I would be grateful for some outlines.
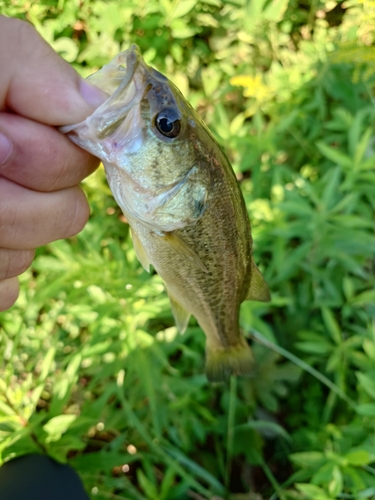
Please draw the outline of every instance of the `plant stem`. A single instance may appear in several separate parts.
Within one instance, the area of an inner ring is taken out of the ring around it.
[[[233,454],[234,432],[235,418],[236,408],[237,386],[237,377],[233,375],[230,379],[229,407],[228,419],[227,438],[227,453],[225,471],[225,480],[224,484],[228,495],[229,493],[230,486],[231,466],[232,458]]]

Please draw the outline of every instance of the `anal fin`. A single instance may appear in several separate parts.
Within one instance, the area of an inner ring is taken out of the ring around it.
[[[181,304],[168,293],[168,294],[170,301],[171,308],[176,325],[180,333],[183,334],[185,331],[187,327],[189,321],[190,315],[190,313],[185,310]]]
[[[131,233],[134,249],[137,257],[140,262],[145,270],[149,272],[151,263],[147,256],[143,246],[142,245],[137,235],[131,227]]]
[[[251,279],[250,284],[247,295],[245,300],[252,300],[266,302],[270,302],[271,298],[270,292],[266,283],[261,273],[256,265],[252,259],[251,275]]]

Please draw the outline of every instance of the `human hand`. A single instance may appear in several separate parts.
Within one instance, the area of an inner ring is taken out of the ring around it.
[[[78,185],[80,181],[95,170],[99,161],[73,144],[54,127],[76,123],[86,118],[105,98],[103,93],[83,80],[68,63],[61,59],[37,33],[31,25],[21,21],[0,16],[0,239],[0,311],[10,308],[18,297],[19,289],[17,276],[29,267],[34,257],[35,248],[61,238],[73,236],[83,228],[89,216],[89,209],[85,196]]]

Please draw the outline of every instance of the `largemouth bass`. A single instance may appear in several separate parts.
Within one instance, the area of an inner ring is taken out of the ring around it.
[[[268,301],[270,297],[267,286],[252,257],[252,242],[250,224],[243,197],[234,173],[226,156],[204,123],[175,86],[163,75],[145,63],[137,47],[133,45],[89,78],[91,82],[109,94],[109,99],[82,123],[61,128],[74,142],[102,160],[111,190],[130,225],[134,247],[138,258],[147,271],[151,263],[165,282],[177,328],[183,333],[187,326],[190,315],[194,315],[206,336],[206,373],[209,381],[223,381],[232,374],[250,375],[253,367],[252,353],[239,328],[239,308],[244,300]]]

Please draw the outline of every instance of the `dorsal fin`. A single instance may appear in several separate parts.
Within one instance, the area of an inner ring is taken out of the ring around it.
[[[253,300],[265,302],[269,302],[271,299],[270,292],[266,283],[261,273],[252,258],[251,275],[251,279],[248,291],[245,300]]]

